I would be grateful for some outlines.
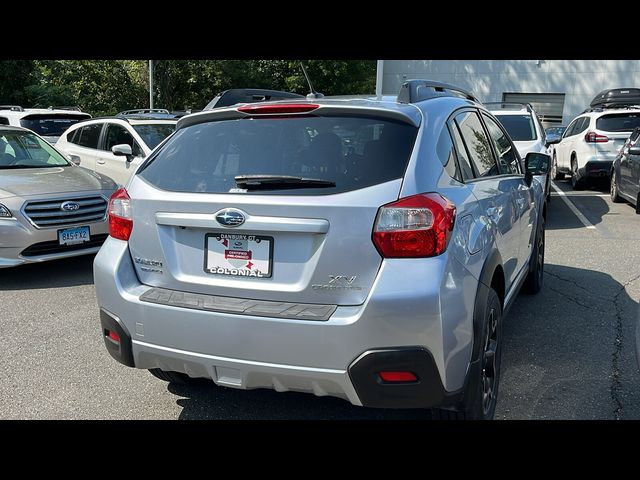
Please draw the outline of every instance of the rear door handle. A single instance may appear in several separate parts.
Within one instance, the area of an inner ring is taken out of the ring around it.
[[[107,162],[105,160],[97,159],[96,162],[98,164],[103,165]]]

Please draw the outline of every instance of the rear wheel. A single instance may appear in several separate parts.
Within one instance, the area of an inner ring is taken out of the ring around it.
[[[616,179],[615,171],[611,171],[610,188],[610,193],[612,202],[616,203],[620,203],[624,201],[622,197],[620,197]]]
[[[202,382],[202,379],[189,377],[188,375],[179,372],[165,371],[157,368],[155,369],[149,369],[149,372],[155,377],[166,382],[186,385],[187,384],[194,384]]]
[[[461,420],[465,419],[474,420],[488,420],[493,419],[496,409],[500,370],[502,347],[502,311],[500,299],[493,289],[489,287],[484,305],[482,328],[479,337],[481,343],[477,367],[470,369],[465,393],[463,394],[464,402],[457,411],[452,411],[437,409],[432,410],[432,418],[436,419]]]
[[[577,159],[574,157],[571,162],[571,171],[572,169],[571,183],[574,190],[580,190],[584,188],[584,180],[580,179],[578,179],[578,172]]]
[[[531,255],[530,262],[531,268],[526,278],[522,289],[527,293],[532,294],[536,294],[541,290],[543,282],[545,247],[545,220],[543,216],[540,222],[540,225],[537,233],[534,247]]]
[[[565,178],[565,174],[561,172],[558,171],[557,166],[557,160],[555,152],[554,153],[553,158],[551,175],[554,181],[555,180],[561,180]]]

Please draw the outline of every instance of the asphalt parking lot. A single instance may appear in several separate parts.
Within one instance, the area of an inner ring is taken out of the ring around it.
[[[634,356],[633,332],[639,315],[640,283],[640,217],[629,204],[612,204],[607,191],[594,189],[574,193],[567,182],[555,182],[564,195],[553,192],[548,214],[544,289],[536,296],[520,295],[504,325],[503,369],[496,419],[640,419],[640,376]],[[215,387],[208,381],[192,387],[169,385],[152,377],[148,372],[124,367],[112,360],[102,344],[92,276],[92,256],[0,270],[0,334],[2,367],[0,371],[0,419],[407,419],[430,418],[424,411],[388,411],[353,407],[342,400],[295,393],[278,393],[264,390],[244,391]]]

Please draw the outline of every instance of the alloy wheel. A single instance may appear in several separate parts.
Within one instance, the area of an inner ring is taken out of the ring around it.
[[[492,308],[488,315],[487,324],[487,333],[484,344],[482,363],[481,381],[482,387],[482,401],[483,415],[487,415],[491,409],[496,399],[496,389],[498,370],[497,358],[498,338],[498,317],[494,308]]]

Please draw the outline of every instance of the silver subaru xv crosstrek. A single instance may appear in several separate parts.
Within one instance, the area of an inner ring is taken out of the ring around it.
[[[109,206],[110,235],[95,259],[94,271],[103,337],[110,355],[125,365],[145,369],[167,381],[186,382],[199,377],[211,378],[217,385],[243,389],[266,388],[340,397],[355,405],[394,408],[431,408],[442,417],[490,419],[494,414],[500,373],[502,319],[523,283],[532,293],[541,288],[544,259],[544,188],[534,176],[548,173],[549,156],[531,152],[523,162],[500,123],[469,93],[451,85],[419,80],[405,82],[396,101],[308,99],[238,105],[190,115],[179,120],[176,132],[147,159],[125,187],[112,195]]]
[[[36,133],[21,127],[0,126],[0,268],[87,254],[96,253],[108,235],[107,216],[106,212],[109,198],[116,188],[116,184],[110,179],[74,165]]]

